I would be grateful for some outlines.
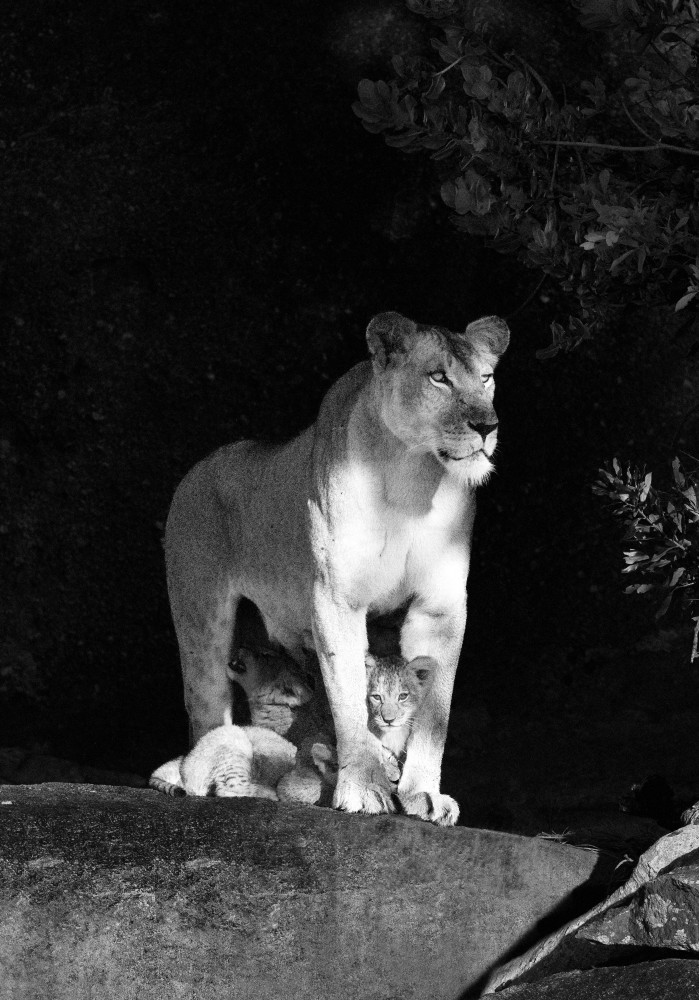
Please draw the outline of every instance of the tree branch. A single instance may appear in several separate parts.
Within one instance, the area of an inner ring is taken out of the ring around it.
[[[532,140],[539,145],[551,145],[563,147],[602,149],[625,152],[647,152],[660,150],[677,152],[699,158],[699,150],[693,150],[678,146],[662,143],[656,143],[652,145],[638,146],[629,146],[613,144],[575,141],[544,140]]]

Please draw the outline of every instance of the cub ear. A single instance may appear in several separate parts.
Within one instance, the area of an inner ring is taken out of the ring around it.
[[[370,670],[376,668],[377,664],[375,657],[371,654],[367,652],[365,655],[365,663],[366,667]]]
[[[431,682],[438,662],[429,656],[419,656],[410,661],[408,665],[410,669],[419,683],[424,686]]]
[[[254,659],[254,654],[246,647],[239,647],[236,653],[232,656],[227,668],[228,677],[236,680],[238,676],[246,673],[248,669],[248,663],[251,658]]]
[[[498,316],[487,316],[478,319],[468,324],[465,333],[472,341],[478,342],[490,353],[499,358],[507,349],[510,339],[510,332],[506,322]]]
[[[367,327],[366,336],[369,350],[376,370],[380,372],[386,369],[392,354],[403,349],[405,339],[416,332],[417,324],[396,312],[385,312],[379,314],[372,319]]]

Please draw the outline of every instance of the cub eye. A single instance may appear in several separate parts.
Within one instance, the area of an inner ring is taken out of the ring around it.
[[[488,385],[493,379],[494,375],[493,372],[481,375],[481,379],[484,385]]]
[[[400,702],[404,702],[408,698],[408,694],[407,692],[403,692],[399,694],[398,699]]]
[[[370,699],[376,703],[380,703],[382,700],[380,695],[376,694],[372,694]]]
[[[450,386],[451,383],[445,372],[440,370],[437,370],[429,373],[429,379],[432,384],[439,386]]]

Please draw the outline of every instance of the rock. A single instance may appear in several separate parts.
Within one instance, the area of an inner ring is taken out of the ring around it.
[[[424,997],[457,998],[509,949],[543,933],[543,918],[556,926],[605,893],[618,859],[547,841],[461,827],[446,830],[400,816],[358,817],[323,809],[288,806],[248,799],[170,798],[148,790],[49,784],[0,787],[0,1000],[22,1000],[45,995],[57,1000],[183,997],[263,1000],[270,998],[353,1000]]]
[[[688,1000],[699,995],[699,962],[686,959],[665,959],[628,966],[604,968],[558,974],[534,985],[519,985],[505,989],[496,995],[503,1000]]]
[[[641,856],[630,878],[605,901],[497,971],[489,980],[486,992],[491,993],[508,984],[539,981],[556,973],[575,969],[582,970],[619,961],[637,961],[653,952],[671,950],[686,955],[699,953],[699,827],[688,826],[664,836]]]
[[[98,768],[45,754],[35,753],[19,747],[0,748],[0,782],[15,784],[31,784],[49,782],[78,783],[88,783],[118,786],[147,787],[147,779],[137,774]]]

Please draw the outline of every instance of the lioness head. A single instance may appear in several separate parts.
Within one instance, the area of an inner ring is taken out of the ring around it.
[[[443,328],[418,324],[395,312],[386,312],[374,317],[369,324],[366,336],[373,363],[380,413],[388,429],[411,450],[429,452],[452,474],[469,483],[482,483],[492,469],[491,459],[496,446],[498,420],[493,406],[494,368],[509,344],[509,330],[504,320],[494,316],[484,317],[469,324],[463,333],[455,333]]]

